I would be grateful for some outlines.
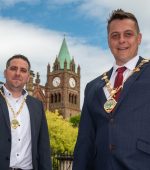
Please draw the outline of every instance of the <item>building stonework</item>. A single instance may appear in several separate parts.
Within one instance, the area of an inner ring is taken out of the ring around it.
[[[46,110],[54,111],[56,110],[65,118],[67,118],[76,115],[80,113],[80,66],[76,67],[76,65],[74,61],[70,56],[66,42],[65,38],[64,38],[58,57],[56,57],[55,61],[53,64],[52,70],[49,63],[47,66],[47,78],[45,86],[40,85],[40,75],[37,73],[36,77],[33,72],[32,70],[30,73],[30,79],[27,85],[26,84],[26,88],[29,94],[39,99],[43,102],[45,111]],[[35,78],[35,83],[34,80],[34,76]]]

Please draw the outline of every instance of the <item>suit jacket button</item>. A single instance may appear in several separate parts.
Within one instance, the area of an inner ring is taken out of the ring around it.
[[[10,160],[10,159],[7,155],[6,160]]]
[[[114,151],[116,149],[116,145],[112,144],[110,144],[109,147],[110,152]]]
[[[113,124],[115,123],[115,119],[113,117],[110,119],[110,123]]]
[[[114,122],[114,118],[111,118],[110,121],[113,125]]]
[[[115,120],[116,119],[112,118],[110,120],[110,125],[111,127],[115,127]]]

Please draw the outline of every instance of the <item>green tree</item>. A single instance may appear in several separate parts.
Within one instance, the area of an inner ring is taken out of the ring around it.
[[[58,111],[53,112],[47,111],[46,110],[46,115],[47,119],[49,132],[50,138],[50,142],[52,150],[52,151],[57,152],[65,152],[63,151],[73,152],[77,137],[78,129],[79,128],[72,127],[72,126],[69,121],[65,120],[61,115],[59,115]]]
[[[72,116],[69,120],[69,121],[72,125],[74,127],[78,127],[79,125],[81,115],[79,113],[78,115]]]

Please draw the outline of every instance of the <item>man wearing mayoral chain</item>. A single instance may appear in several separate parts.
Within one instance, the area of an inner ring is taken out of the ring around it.
[[[138,48],[141,42],[142,37],[136,17],[132,13],[126,12],[121,9],[118,9],[113,11],[108,20],[107,30],[108,36],[108,43],[115,60],[116,61],[111,69],[92,81],[88,83],[85,89],[85,96],[82,111],[77,142],[75,147],[74,156],[73,170],[150,170],[150,64],[149,60],[142,58],[138,53]]]

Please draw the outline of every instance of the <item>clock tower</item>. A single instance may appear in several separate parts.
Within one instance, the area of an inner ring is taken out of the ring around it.
[[[59,110],[57,111],[65,118],[70,117],[72,116],[80,113],[80,66],[76,67],[76,65],[74,60],[75,59],[71,58],[67,45],[65,37],[62,43],[58,57],[57,56],[53,65],[52,72],[50,66],[48,63],[47,70],[47,81],[45,87],[46,104],[46,108],[51,111]]]

